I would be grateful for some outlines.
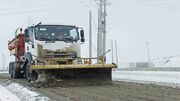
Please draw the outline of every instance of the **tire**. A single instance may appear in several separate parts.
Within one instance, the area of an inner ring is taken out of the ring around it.
[[[11,79],[13,77],[12,70],[12,62],[10,62],[9,65],[9,72]]]
[[[9,64],[9,74],[11,74],[11,61]]]
[[[19,73],[19,78],[24,78],[24,73],[20,74],[22,73]]]
[[[31,74],[29,71],[29,69],[31,65],[28,64],[25,72],[26,81],[27,79],[30,83],[30,81],[34,81],[38,79],[38,74],[34,71],[33,70]]]
[[[13,68],[12,73],[12,77],[16,79],[17,77],[18,79],[18,73],[19,75],[18,70],[17,72],[15,68]]]
[[[25,75],[26,81],[27,79],[30,83],[31,79],[31,75],[29,71],[30,64],[27,64],[27,66],[25,71]]]
[[[33,60],[32,56],[30,52],[27,52],[25,55],[26,60],[26,64],[24,66],[25,74],[25,78],[30,82],[32,79],[31,73],[30,73],[29,69],[31,66]]]
[[[13,78],[12,66],[9,71],[10,73],[10,77]]]

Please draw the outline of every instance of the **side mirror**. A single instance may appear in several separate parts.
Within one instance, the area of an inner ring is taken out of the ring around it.
[[[29,42],[30,41],[29,36],[28,29],[25,29],[25,42]]]
[[[34,48],[34,44],[32,44],[32,48]]]
[[[80,32],[81,38],[81,42],[83,42],[84,44],[85,40],[84,35],[84,30],[81,30]]]
[[[82,39],[84,36],[84,30],[81,30],[80,32]]]
[[[85,38],[83,36],[81,39],[81,42],[85,43],[83,42],[85,42]]]

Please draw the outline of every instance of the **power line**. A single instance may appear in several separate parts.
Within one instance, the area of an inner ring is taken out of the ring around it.
[[[59,6],[70,5],[83,4],[92,3],[90,2],[86,2],[88,1],[84,2],[86,1],[81,1],[77,2],[68,2],[64,3],[66,2],[62,3],[48,3],[44,5],[42,4],[38,4],[28,6],[30,7],[25,6],[27,7],[20,6],[22,7],[16,7],[6,8],[2,9],[2,7],[0,10],[10,10],[21,9],[25,9],[36,8],[47,7],[45,8],[50,7],[54,6],[53,7],[55,6]]]
[[[51,11],[53,10],[51,9],[66,7],[70,8],[71,7],[78,7],[82,6],[80,7],[85,6],[83,7],[92,6],[96,4],[94,3],[85,2],[83,3],[68,3],[67,5],[65,4],[58,4],[50,5],[48,9],[48,7],[44,8],[42,8],[42,5],[40,8],[36,8],[30,7],[33,9],[27,8],[25,9],[27,10],[22,9],[24,10],[19,10],[21,8],[13,8],[11,12],[11,9],[8,13],[7,11],[0,12],[0,16],[6,15],[19,14],[32,13],[36,13],[40,11],[46,11],[44,12]],[[55,9],[58,10],[69,10],[67,9]],[[17,9],[17,10],[13,10],[13,9]],[[69,5],[70,4],[72,5]]]
[[[36,13],[40,11],[46,11],[44,12],[52,11],[53,8],[57,8],[68,7],[68,8],[73,7],[86,6],[84,7],[91,6],[91,7],[96,4],[96,1],[92,0],[89,1],[82,1],[76,2],[60,3],[58,4],[56,3],[44,5],[40,4],[42,5],[36,5],[29,7],[16,7],[1,9],[0,16],[6,15],[19,14],[32,13]],[[123,5],[125,4],[129,5],[130,4],[143,5],[147,4],[153,6],[157,5],[158,6],[180,6],[180,1],[171,1],[171,3],[170,3],[170,0],[164,0],[166,1],[159,0],[111,0],[111,1],[113,5],[113,6],[118,4],[119,6],[119,4]],[[62,10],[66,10],[68,9],[64,9]],[[169,1],[168,3],[167,1],[168,1]],[[59,8],[58,10],[60,10]]]
[[[129,4],[127,5],[132,4],[137,4],[135,5],[139,4],[137,5],[141,4],[146,5],[144,4],[153,5],[165,5],[163,6],[170,5],[168,6],[178,5],[176,6],[180,5],[180,1],[170,1],[172,2],[168,1],[156,0],[136,0],[130,1],[132,0],[127,1],[117,0],[113,0],[111,1],[113,5],[116,4],[123,4],[121,5],[125,4]]]
[[[2,12],[2,9],[5,13],[7,10],[11,10],[9,11],[13,10],[22,9],[20,10],[25,9],[40,8],[46,7],[44,8],[50,7],[54,7],[65,6],[69,6],[67,5],[72,6],[74,6],[85,5],[83,4],[88,5],[94,4],[97,2],[93,0],[89,0],[91,1],[83,1],[75,2],[59,3],[50,3],[52,4],[47,3],[46,5],[39,4],[41,5],[37,4],[39,5],[35,4],[37,5],[32,5],[29,7],[16,7],[8,8],[0,9]],[[112,3],[116,3],[120,4],[118,3],[125,4],[133,4],[131,3],[135,4],[144,3],[142,4],[147,3],[153,3],[161,5],[161,4],[168,5],[180,5],[180,1],[165,0],[161,1],[163,0],[111,0]]]
[[[180,2],[179,0],[175,1],[177,0],[111,0],[111,2],[115,2],[113,1],[120,2],[175,2],[173,3],[177,2]]]

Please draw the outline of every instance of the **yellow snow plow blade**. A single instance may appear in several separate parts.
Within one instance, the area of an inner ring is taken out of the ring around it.
[[[72,65],[35,65],[30,68],[33,70],[38,70],[53,69],[83,69],[84,68],[85,69],[92,68],[96,69],[94,68],[117,68],[117,65],[113,64],[74,64],[76,65],[70,64]]]

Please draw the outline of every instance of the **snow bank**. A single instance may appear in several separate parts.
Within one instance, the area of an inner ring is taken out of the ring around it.
[[[17,96],[23,101],[48,101],[50,100],[46,97],[43,97],[38,94],[38,93],[31,91],[24,87],[16,83],[13,83],[11,84],[6,87],[7,89],[15,94],[17,95],[15,96]]]
[[[180,87],[180,72],[169,72],[165,71],[167,72],[161,71],[114,71],[113,74],[113,80],[124,81],[132,82],[145,83],[150,83],[164,85],[175,87]]]
[[[8,73],[8,71],[0,71],[0,73]]]
[[[21,100],[16,97],[18,96],[16,96],[11,93],[4,87],[0,85],[0,101],[19,101]]]

